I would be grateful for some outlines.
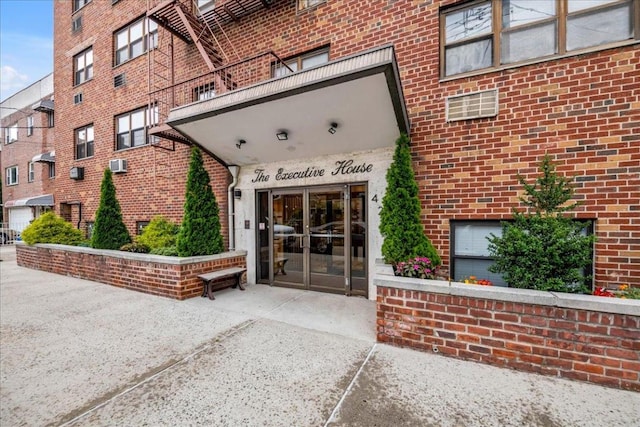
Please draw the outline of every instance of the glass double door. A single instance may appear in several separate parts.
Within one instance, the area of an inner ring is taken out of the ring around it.
[[[260,282],[283,286],[337,293],[367,295],[366,264],[366,193],[364,184],[343,186],[286,190],[273,190],[258,193],[258,257],[258,276]]]

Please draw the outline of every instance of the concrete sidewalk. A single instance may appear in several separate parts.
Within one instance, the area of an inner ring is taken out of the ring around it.
[[[232,289],[217,292],[215,302],[200,297],[180,302],[82,280],[16,267],[13,246],[0,249],[0,426],[80,425],[165,426],[207,425],[248,426],[640,426],[640,394],[576,382],[511,371],[375,343],[375,303],[363,299],[255,285],[243,292]]]

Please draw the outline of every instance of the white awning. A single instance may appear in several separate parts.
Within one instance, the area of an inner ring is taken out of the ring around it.
[[[54,206],[53,194],[48,195],[43,195],[35,196],[19,199],[6,201],[4,205],[7,208],[25,206]]]
[[[47,152],[40,154],[37,155],[32,158],[32,162],[44,162],[55,163],[55,150],[53,151]]]
[[[32,109],[37,111],[44,112],[49,112],[54,111],[54,101],[52,100],[42,100],[37,102],[37,103],[32,105]]]
[[[225,93],[212,98],[172,109],[166,123],[199,145],[226,164],[244,165],[282,161],[377,149],[392,146],[401,132],[409,133],[409,123],[393,48],[388,45],[336,60],[283,77],[271,79],[255,85]]]

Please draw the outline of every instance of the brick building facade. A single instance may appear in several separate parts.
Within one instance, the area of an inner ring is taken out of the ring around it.
[[[499,220],[510,218],[522,192],[515,175],[533,179],[543,154],[550,154],[562,173],[577,178],[578,217],[593,222],[595,285],[640,284],[640,52],[638,41],[640,14],[638,1],[616,0],[593,3],[559,0],[529,8],[518,0],[455,1],[259,0],[173,1],[85,0],[55,3],[56,163],[56,210],[85,230],[95,218],[101,177],[111,160],[127,160],[127,170],[113,177],[125,221],[131,232],[159,213],[179,222],[182,214],[189,142],[202,146],[221,212],[230,212],[231,221],[221,220],[228,246],[248,251],[248,281],[375,297],[371,276],[381,248],[378,212],[385,187],[384,174],[392,159],[394,139],[403,131],[409,133],[422,205],[424,226],[455,280],[470,274],[489,277],[485,235],[500,230]],[[70,179],[71,168],[83,168],[83,179]]]
[[[54,207],[53,190],[56,174],[54,144],[54,131],[53,74],[49,75],[4,100],[0,106],[0,114],[2,118],[2,148],[0,156],[0,170],[2,170],[2,197],[3,221],[6,229],[20,232],[28,225],[30,221],[46,210]],[[14,233],[5,231],[0,234],[0,243],[10,237],[14,237]]]

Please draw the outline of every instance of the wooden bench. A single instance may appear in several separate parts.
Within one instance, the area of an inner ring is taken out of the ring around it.
[[[241,278],[244,272],[246,272],[246,268],[237,267],[233,267],[197,276],[203,281],[203,292],[202,297],[208,296],[209,299],[214,300],[215,298],[212,292],[230,287],[234,288],[238,287],[244,291],[245,289],[241,282]],[[234,276],[235,280],[232,284],[227,282],[214,283],[216,280],[229,278]]]
[[[278,274],[279,271],[282,275],[286,275],[285,269],[285,265],[288,260],[288,258],[284,257],[279,257],[274,259],[274,275]]]

